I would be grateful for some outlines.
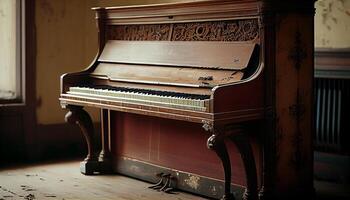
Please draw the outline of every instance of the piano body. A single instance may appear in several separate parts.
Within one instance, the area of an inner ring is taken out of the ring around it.
[[[243,193],[243,199],[265,199],[308,195],[313,193],[312,156],[312,116],[311,112],[313,64],[313,1],[279,1],[236,0],[232,1],[210,1],[154,5],[95,8],[99,39],[99,51],[91,65],[82,72],[62,74],[60,101],[62,107],[68,109],[66,121],[78,124],[84,134],[88,148],[88,155],[81,165],[81,172],[85,174],[116,172],[152,182],[164,178],[169,184],[162,189],[176,188],[215,198],[233,199]],[[101,150],[97,150],[91,118],[82,107],[95,107],[101,109]]]

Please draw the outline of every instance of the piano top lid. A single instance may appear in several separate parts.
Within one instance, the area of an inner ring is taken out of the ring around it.
[[[241,70],[247,68],[253,54],[256,44],[251,42],[232,42],[200,41],[191,42],[187,41],[131,41],[109,40],[106,44],[98,60],[99,62],[118,63],[136,64],[151,65],[172,66],[200,68],[225,69],[230,70]]]
[[[159,7],[165,8],[179,6],[195,6],[208,5],[227,4],[247,2],[258,2],[262,0],[242,0],[234,2],[231,1],[233,0],[220,0],[218,3],[218,0],[200,0],[198,1],[178,2],[155,3],[147,4],[124,5],[119,6],[101,7],[94,7],[90,9],[95,10],[105,9],[110,10],[115,10],[132,9],[136,9],[140,8],[141,9]]]

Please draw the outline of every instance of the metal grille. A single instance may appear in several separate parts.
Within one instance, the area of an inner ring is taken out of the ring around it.
[[[316,114],[315,118],[316,124],[316,130],[315,134],[314,139],[315,148],[322,151],[349,152],[349,148],[350,144],[345,144],[344,140],[345,141],[349,141],[349,135],[348,128],[350,123],[349,108],[349,97],[350,91],[349,84],[350,80],[342,79],[315,78],[315,107]]]

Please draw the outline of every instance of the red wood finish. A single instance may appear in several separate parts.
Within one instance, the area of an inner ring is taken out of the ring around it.
[[[209,150],[206,146],[206,141],[210,135],[199,124],[182,121],[172,120],[154,117],[147,117],[140,115],[116,112],[111,112],[112,151],[113,157],[123,156],[178,170],[213,178],[223,180],[223,172],[220,160],[213,151]],[[227,141],[228,150],[231,157],[232,170],[232,180],[234,184],[245,185],[244,168],[240,156],[232,142]],[[260,168],[259,163],[260,158],[255,136],[251,140],[253,145],[256,162],[258,163],[258,169]]]

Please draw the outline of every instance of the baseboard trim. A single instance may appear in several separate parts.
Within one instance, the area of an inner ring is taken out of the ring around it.
[[[330,182],[344,184],[350,184],[350,156],[335,154],[331,153],[327,153],[315,151],[314,154],[314,179],[317,180]]]
[[[217,199],[220,199],[224,193],[224,181],[191,173],[168,168],[134,159],[126,157],[118,157],[113,159],[113,168],[115,172],[148,182],[155,183],[159,181],[159,178],[157,178],[156,174],[161,173],[170,174],[175,177],[177,181],[176,185],[176,189],[199,195]],[[238,185],[232,184],[231,189],[233,191],[234,195],[237,200],[241,199],[245,189],[245,187]]]

